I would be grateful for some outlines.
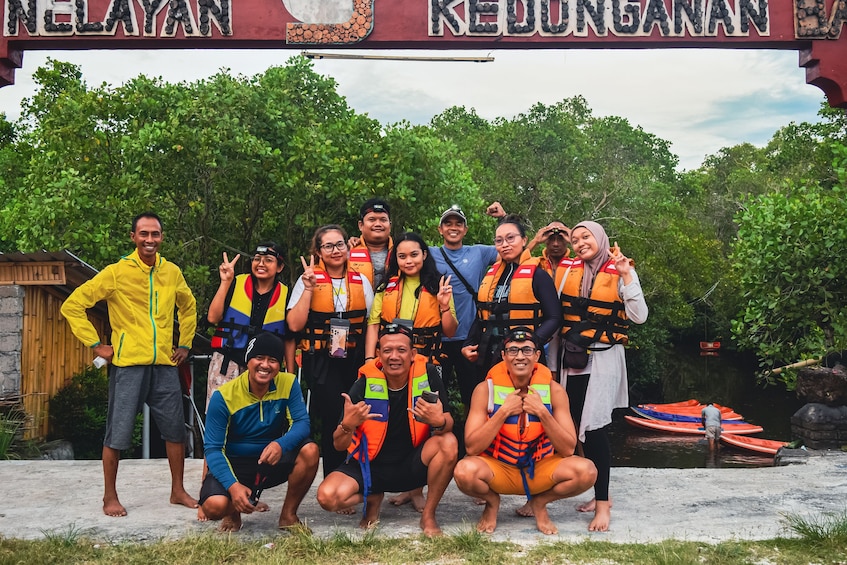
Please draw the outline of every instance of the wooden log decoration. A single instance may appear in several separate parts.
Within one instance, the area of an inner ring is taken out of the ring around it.
[[[358,43],[367,37],[372,31],[374,22],[373,13],[373,6],[374,0],[355,0],[353,13],[349,21],[338,24],[287,23],[286,43],[291,44],[316,45],[327,44],[340,45]]]
[[[779,374],[785,370],[805,367],[817,364],[821,362],[823,358],[818,358],[816,359],[808,359],[804,360],[780,367],[775,368],[769,372],[772,374]]]

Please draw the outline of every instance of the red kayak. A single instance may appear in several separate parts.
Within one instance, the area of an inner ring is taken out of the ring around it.
[[[634,426],[659,431],[689,434],[704,435],[705,431],[701,423],[654,420],[626,415],[624,417],[627,422]],[[726,423],[722,425],[722,432],[733,434],[742,435],[759,433],[763,431],[763,427],[748,423]]]
[[[775,455],[780,448],[788,445],[788,442],[741,436],[731,433],[722,433],[720,437],[721,441],[729,445],[766,454]]]

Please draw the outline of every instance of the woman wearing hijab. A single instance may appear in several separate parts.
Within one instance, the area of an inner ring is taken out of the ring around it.
[[[608,531],[610,520],[609,480],[611,463],[610,447],[605,428],[610,422],[612,409],[628,406],[628,385],[624,345],[629,341],[627,335],[630,322],[640,324],[646,322],[648,310],[633,262],[623,255],[617,243],[612,248],[604,228],[596,222],[585,221],[576,225],[571,232],[571,243],[576,256],[566,275],[561,294],[563,309],[562,377],[569,398],[571,411],[585,457],[593,461],[598,471],[594,500],[576,508],[581,511],[596,513],[588,526],[589,531]]]

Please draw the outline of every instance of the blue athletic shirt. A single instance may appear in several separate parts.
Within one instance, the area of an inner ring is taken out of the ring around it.
[[[310,421],[295,374],[280,372],[270,384],[269,390],[261,400],[249,391],[248,372],[244,373],[218,388],[212,395],[207,412],[204,448],[209,470],[227,489],[238,481],[229,462],[229,457],[259,457],[269,443],[275,441],[280,445],[284,453],[297,447],[310,433]],[[291,421],[289,429],[289,414]]]
[[[442,247],[429,246],[429,252],[435,260],[439,272],[445,275],[452,275],[450,283],[453,289],[453,296],[458,322],[458,329],[452,338],[442,337],[442,341],[465,341],[471,326],[476,316],[475,295],[470,295],[464,285],[444,259],[441,252]],[[484,245],[463,245],[460,249],[454,250],[443,248],[449,258],[476,292],[489,266],[497,260],[498,254],[494,246]]]

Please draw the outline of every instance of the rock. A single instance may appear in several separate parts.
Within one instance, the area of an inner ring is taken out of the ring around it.
[[[808,450],[802,448],[798,449],[793,449],[784,447],[779,449],[775,456],[774,463],[775,466],[783,466],[793,464],[804,464],[808,463],[809,454]]]
[[[799,370],[798,374],[796,390],[798,397],[808,402],[825,404],[829,406],[842,406],[847,405],[847,373],[844,366],[839,363],[834,368],[818,367],[807,367]]]
[[[792,436],[802,440],[805,446],[814,449],[838,449],[843,445],[847,444],[847,406],[832,407],[819,403],[809,403],[800,408],[791,418]]]
[[[71,442],[64,440],[56,440],[40,446],[41,456],[40,458],[44,460],[74,460],[74,452]]]

